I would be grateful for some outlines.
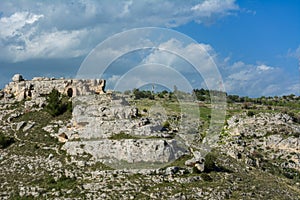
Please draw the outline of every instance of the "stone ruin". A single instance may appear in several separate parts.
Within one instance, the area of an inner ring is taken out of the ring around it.
[[[31,80],[25,80],[21,74],[15,74],[12,78],[12,82],[5,86],[3,90],[3,96],[8,98],[13,97],[18,101],[21,101],[25,99],[36,99],[40,97],[43,97],[48,94],[53,90],[51,89],[57,89],[61,93],[66,95],[70,97],[83,95],[98,94],[104,94],[105,80],[99,79],[88,80],[78,79],[66,79],[62,78],[60,79],[40,77],[36,77]]]

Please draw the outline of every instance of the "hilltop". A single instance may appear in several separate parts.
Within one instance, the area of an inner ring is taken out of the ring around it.
[[[105,80],[84,80],[41,78],[26,80],[20,75],[15,75],[12,80],[0,93],[0,198],[5,199],[152,199],[300,199],[300,193],[300,97],[293,95],[278,97],[251,98],[225,94],[228,99],[224,119],[212,124],[212,110],[217,109],[221,112],[224,107],[216,108],[210,100],[212,95],[218,95],[216,91],[194,90],[194,96],[180,91],[152,93],[145,91],[105,92]],[[212,143],[207,142],[212,138],[218,138]]]

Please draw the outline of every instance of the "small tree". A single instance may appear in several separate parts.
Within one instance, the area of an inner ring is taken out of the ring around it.
[[[215,154],[211,153],[208,153],[205,157],[204,167],[204,171],[207,172],[215,171],[216,167],[216,166],[215,162],[217,158]]]
[[[58,90],[54,89],[53,89],[49,95],[47,97],[47,104],[46,108],[47,112],[53,116],[57,116],[64,113],[67,109],[67,107],[62,101],[61,95]]]

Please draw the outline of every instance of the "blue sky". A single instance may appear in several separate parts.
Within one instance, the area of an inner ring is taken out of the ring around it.
[[[0,2],[0,89],[9,82],[13,74],[20,73],[27,79],[37,76],[64,77],[70,78],[75,77],[82,63],[88,54],[101,42],[117,33],[135,28],[148,27],[158,27],[171,29],[182,33],[198,42],[212,57],[221,75],[226,91],[231,94],[238,94],[244,96],[263,96],[283,95],[292,93],[300,95],[300,22],[300,1],[294,0],[281,1],[277,0],[236,0],[203,0],[179,1],[169,0],[145,1],[141,0],[123,1],[107,1],[85,0],[63,1],[53,0],[45,1],[13,0]],[[143,55],[142,59],[130,51],[132,56],[125,55],[114,62],[117,66],[112,65],[109,71],[110,77],[105,77],[112,83],[120,78],[124,70],[118,70],[118,66],[142,63],[149,61],[166,65],[166,59],[170,66],[184,66],[184,62],[179,59],[170,59],[171,54],[140,51],[138,55]],[[185,70],[180,71],[191,83],[192,87],[198,88],[204,86],[201,82],[206,77],[195,76],[195,73],[189,73]],[[177,43],[170,43],[172,39],[159,45],[175,49],[178,53],[190,49]],[[149,65],[144,70],[145,74],[150,73]],[[132,81],[139,81],[131,77]]]

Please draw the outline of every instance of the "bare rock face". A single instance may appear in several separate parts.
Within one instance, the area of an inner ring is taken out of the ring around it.
[[[131,167],[136,168],[139,164],[141,165],[146,163],[151,164],[164,164],[172,161],[178,158],[186,153],[185,149],[180,146],[177,141],[173,139],[171,140],[142,139],[128,139],[116,140],[102,139],[104,140],[90,141],[83,141],[79,142],[75,141],[71,142],[67,142],[64,146],[68,153],[72,155],[76,155],[80,154],[84,152],[91,154],[95,160],[103,162],[116,168],[124,168],[128,163],[127,167]]]
[[[88,153],[92,155],[94,159],[105,163],[115,168],[144,168],[145,163],[154,169],[158,163],[161,166],[173,161],[177,159],[181,156],[188,153],[186,148],[181,141],[170,138],[167,139],[162,136],[162,120],[153,118],[139,118],[137,108],[130,106],[128,102],[121,96],[112,95],[90,95],[88,96],[79,96],[73,98],[73,103],[72,124],[69,128],[60,128],[58,135],[65,134],[69,138],[65,142],[64,147],[69,154],[74,155]]]
[[[105,87],[106,81],[104,80],[97,80],[97,85],[95,89],[95,93],[98,94],[104,94],[105,92]]]
[[[300,125],[293,122],[292,118],[288,115],[283,113],[260,113],[251,117],[244,114],[231,117],[228,121],[228,125],[224,130],[224,136],[223,140],[226,144],[222,147],[226,150],[227,154],[237,159],[244,159],[246,164],[250,164],[252,166],[259,166],[260,162],[259,158],[253,159],[260,151],[260,154],[271,160],[277,160],[281,162],[278,165],[282,164],[284,160],[295,164],[290,167],[300,171],[300,157],[298,156],[300,152],[299,143],[300,145]]]

